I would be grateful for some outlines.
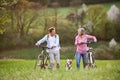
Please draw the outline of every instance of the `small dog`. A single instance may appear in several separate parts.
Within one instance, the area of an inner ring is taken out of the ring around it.
[[[72,60],[68,59],[67,58],[66,63],[65,68],[66,66],[66,71],[69,70],[73,69],[72,68]]]

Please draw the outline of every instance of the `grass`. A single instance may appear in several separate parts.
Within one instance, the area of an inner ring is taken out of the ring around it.
[[[38,70],[35,70],[33,69],[35,61],[33,60],[14,59],[10,59],[6,60],[0,60],[0,80],[9,80],[7,79],[12,80],[120,80],[120,76],[119,78],[120,72],[120,60],[107,60],[109,61],[105,60],[102,61],[98,60],[96,61],[97,67],[98,68],[92,69],[83,69],[82,66],[82,64],[80,70],[77,70],[75,64],[75,60],[73,61],[72,70],[68,71],[65,70],[65,60],[61,60],[61,66],[59,70],[54,69],[53,71],[46,69],[47,70],[42,70],[38,68],[36,69]]]
[[[39,55],[37,54],[40,54],[41,50],[40,48],[29,48],[27,49],[21,49],[23,50],[18,49],[14,50],[4,51],[0,53],[0,58],[3,59],[10,59],[8,58],[12,59],[10,58],[21,59],[37,59],[35,58]],[[74,55],[75,51],[75,46],[73,46],[69,48],[69,46],[68,48],[67,46],[65,50],[61,50],[61,57],[62,59],[65,58],[63,59],[70,58],[72,59]]]
[[[29,48],[23,49],[9,50],[0,52],[0,59],[10,59],[8,58],[12,59],[10,58],[19,59],[31,59],[29,60],[33,59],[37,59],[36,58],[38,55],[39,53],[40,55],[41,49],[36,47],[37,48]],[[74,54],[76,49],[75,50],[75,45],[69,45],[67,46],[63,46],[61,47],[61,51],[60,56],[61,54],[61,59],[67,59],[68,58],[73,59],[74,58]],[[100,47],[100,45],[104,45],[103,44],[107,46],[108,46],[108,42],[103,41],[99,41],[101,42],[98,42],[94,44],[90,44],[89,46],[94,48],[95,51],[95,49]]]
[[[19,59],[17,58],[22,59],[35,59],[38,54],[39,54],[41,50],[37,48],[28,48],[30,49],[25,49],[19,50],[21,49],[17,50],[19,49],[6,51],[0,53],[0,57],[3,58],[15,58]]]

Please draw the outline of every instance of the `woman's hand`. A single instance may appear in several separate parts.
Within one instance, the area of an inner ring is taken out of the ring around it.
[[[77,45],[81,45],[86,43],[84,42],[79,42],[81,43],[77,43]]]

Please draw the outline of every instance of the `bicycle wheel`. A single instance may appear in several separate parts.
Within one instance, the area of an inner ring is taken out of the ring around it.
[[[43,65],[43,61],[44,55],[43,54],[39,54],[37,58],[36,59],[35,65],[34,68],[35,70],[37,66],[41,67]]]
[[[46,55],[44,61],[45,70],[47,67],[48,69],[49,63],[50,65],[50,60],[49,55]]]
[[[86,67],[89,67],[90,65],[90,53],[88,51],[87,56]]]
[[[92,67],[95,68],[97,67],[95,63],[95,59],[93,54],[92,53],[92,58],[93,62]]]
[[[91,68],[92,68],[96,67],[94,58],[93,53],[94,52],[88,52],[87,62],[86,67]]]

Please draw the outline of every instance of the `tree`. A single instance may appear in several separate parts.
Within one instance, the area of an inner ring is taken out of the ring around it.
[[[12,26],[14,30],[16,30],[17,33],[18,31],[19,37],[20,38],[24,37],[23,36],[28,34],[29,30],[32,26],[31,26],[33,22],[34,24],[34,22],[36,19],[38,15],[36,11],[35,10],[31,11],[32,5],[33,5],[32,2],[28,2],[27,0],[18,0],[18,1],[14,6],[13,8],[10,8],[10,14],[12,11],[13,14],[11,16],[11,21],[12,25],[10,26]]]
[[[6,31],[6,27],[5,24],[11,21],[10,20],[8,17],[8,13],[7,8],[8,7],[13,4],[15,3],[12,1],[16,1],[15,0],[11,0],[9,1],[5,0],[1,0],[0,3],[0,34],[2,34]]]
[[[66,17],[69,21],[70,20],[74,23],[77,28],[82,27],[83,27],[83,26],[85,22],[86,12],[87,8],[85,4],[80,4],[82,5],[75,6],[72,11],[74,10],[75,11],[71,13]]]
[[[92,31],[94,31],[91,33],[94,33],[95,28],[99,26],[98,25],[104,26],[103,25],[102,23],[107,19],[106,12],[103,6],[101,5],[92,5],[94,6],[90,6],[87,11],[87,15],[88,13],[87,17],[89,21],[93,23]]]
[[[4,9],[0,8],[0,34],[2,34],[6,31],[5,24],[11,21],[9,21],[9,20],[7,11]]]
[[[53,3],[52,4],[52,8],[54,9],[54,13],[55,19],[54,26],[56,29],[57,25],[57,22],[58,10],[57,10],[59,6],[59,3],[55,2]]]
[[[119,30],[118,32],[119,29],[120,31],[119,27],[119,23],[117,21],[118,24],[115,23],[117,22],[112,21],[111,22],[107,16],[107,12],[102,5],[92,5],[94,6],[90,6],[88,9],[88,17],[87,15],[88,20],[92,22],[93,23],[92,30],[92,34],[96,36],[98,36],[96,37],[100,40],[112,40],[110,39],[115,38],[117,40],[119,40],[118,35]]]

